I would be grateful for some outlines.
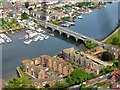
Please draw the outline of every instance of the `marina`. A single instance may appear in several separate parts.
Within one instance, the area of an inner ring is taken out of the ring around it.
[[[4,44],[5,42],[9,43],[13,41],[9,38],[11,37],[9,37],[3,33],[4,34],[0,34],[0,44]]]
[[[3,72],[2,71],[3,76],[3,80],[4,79],[7,81],[11,79],[12,78],[17,77],[16,71],[16,67],[18,67],[21,63],[22,60],[29,59],[34,57],[38,57],[41,55],[47,54],[48,55],[53,56],[57,54],[62,50],[66,48],[75,47],[73,48],[78,49],[78,48],[81,50],[85,49],[84,45],[82,44],[76,44],[76,42],[71,39],[65,39],[67,38],[63,35],[59,36],[56,32],[55,34],[51,33],[46,35],[50,37],[49,38],[48,40],[43,40],[45,39],[43,33],[42,34],[36,31],[38,34],[42,35],[38,41],[33,43],[29,38],[25,39],[25,35],[30,34],[25,32],[28,30],[24,31],[26,30],[23,31],[19,31],[19,33],[11,34],[12,38],[11,37],[12,43],[6,43],[2,45],[2,58],[3,62],[2,66]],[[78,33],[80,33],[89,37],[92,37],[96,39],[100,39],[105,37],[111,33],[117,25],[118,19],[118,8],[117,3],[111,3],[113,4],[108,4],[106,8],[98,9],[88,15],[81,15],[84,17],[81,19],[75,19],[75,26],[68,27],[64,27],[67,28]],[[31,41],[31,42],[29,45],[25,45],[24,42],[24,40]],[[44,29],[41,30],[45,31]],[[35,35],[33,38],[36,37]],[[33,40],[32,37],[31,39]],[[47,33],[46,31],[45,33]]]

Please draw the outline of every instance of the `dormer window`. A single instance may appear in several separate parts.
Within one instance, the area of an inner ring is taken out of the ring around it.
[[[75,62],[75,57],[74,55],[73,61]]]

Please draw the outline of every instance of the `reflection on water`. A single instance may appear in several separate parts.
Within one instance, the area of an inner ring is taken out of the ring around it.
[[[65,27],[76,32],[95,39],[100,39],[104,38],[110,34],[117,26],[118,22],[118,3],[111,3],[113,4],[109,4],[105,5],[108,7],[105,8],[97,9],[93,12],[88,15],[83,15],[83,18],[81,19],[75,19],[75,26],[67,27]]]

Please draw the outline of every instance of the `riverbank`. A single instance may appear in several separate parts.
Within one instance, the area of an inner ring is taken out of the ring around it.
[[[118,48],[120,47],[119,45],[120,41],[119,40],[120,30],[120,26],[118,26],[115,30],[102,41],[103,42],[106,44],[114,46]],[[116,40],[115,41],[115,39],[116,39]]]
[[[116,34],[117,29],[119,28],[120,30],[120,26],[116,27],[114,31],[113,31],[106,37],[100,40],[103,42],[108,41],[106,40],[110,38],[108,37],[111,37],[115,32]]]

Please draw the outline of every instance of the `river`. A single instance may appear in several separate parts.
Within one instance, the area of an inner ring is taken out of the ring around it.
[[[55,37],[51,36],[50,37],[48,40],[39,41],[35,42],[33,42],[29,45],[25,45],[23,42],[25,41],[23,40],[19,40],[19,38],[24,36],[25,35],[25,31],[22,31],[18,34],[17,32],[14,36],[13,34],[12,37],[13,42],[11,43],[6,43],[2,45],[2,75],[3,79],[7,81],[12,78],[17,77],[16,71],[16,67],[20,66],[21,65],[21,61],[27,59],[38,57],[41,55],[45,54],[48,55],[53,56],[57,54],[63,50],[63,49],[73,47],[76,49],[84,50],[85,48],[83,44],[77,43],[74,41],[70,39],[65,38],[65,36],[60,36],[56,33],[55,32]],[[67,27],[69,29],[87,36],[93,38],[97,39],[101,39],[105,37],[111,33],[115,28],[117,26],[118,20],[118,3],[114,3],[110,4],[107,4],[107,6],[106,8],[96,9],[95,11],[88,15],[84,15],[83,18],[84,19],[75,19],[75,26]]]

